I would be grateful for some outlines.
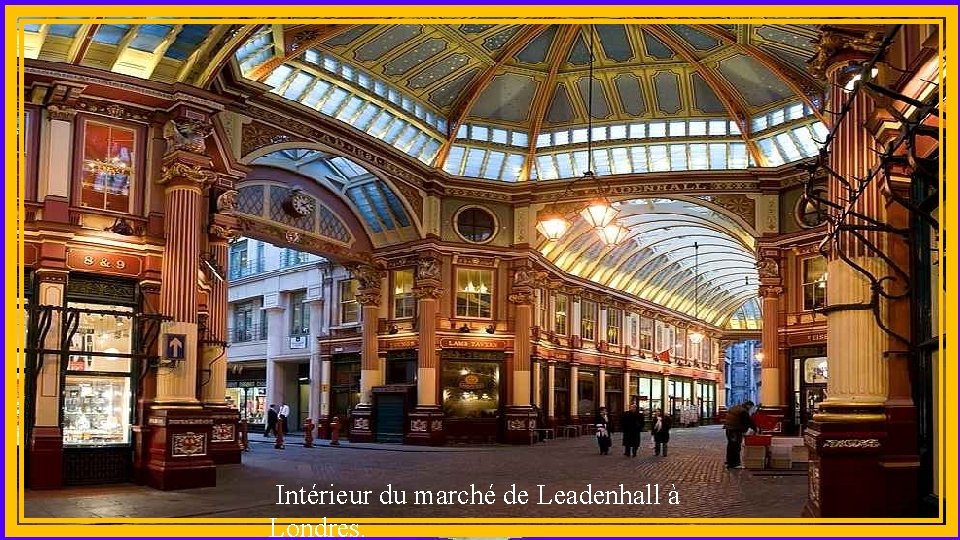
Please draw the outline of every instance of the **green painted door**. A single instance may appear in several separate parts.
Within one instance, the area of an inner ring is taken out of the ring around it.
[[[381,394],[376,397],[376,438],[377,442],[386,443],[403,443],[404,416],[404,396],[399,394]]]

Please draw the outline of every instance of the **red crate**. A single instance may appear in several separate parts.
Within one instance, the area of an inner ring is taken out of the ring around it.
[[[772,435],[745,435],[745,445],[754,446],[770,446],[772,441]]]

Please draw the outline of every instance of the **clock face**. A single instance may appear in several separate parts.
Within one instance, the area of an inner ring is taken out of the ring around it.
[[[310,214],[314,211],[315,203],[313,199],[304,193],[296,193],[291,196],[289,203],[289,207],[292,211],[292,213],[298,216],[305,216]]]

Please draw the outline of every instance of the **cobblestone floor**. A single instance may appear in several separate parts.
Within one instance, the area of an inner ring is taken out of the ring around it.
[[[617,433],[610,455],[600,456],[593,437],[555,440],[529,447],[490,446],[486,447],[430,449],[389,445],[349,445],[308,449],[290,444],[282,451],[258,439],[244,456],[244,465],[219,466],[217,487],[171,492],[164,492],[134,485],[74,488],[51,492],[26,492],[26,517],[540,517],[799,517],[806,497],[806,476],[800,472],[775,473],[725,469],[723,462],[725,438],[719,426],[673,430],[668,457],[654,457],[648,446],[650,434],[644,434],[641,457],[624,458]],[[558,491],[585,491],[589,483],[594,491],[619,490],[621,482],[627,491],[646,490],[647,484],[660,485],[660,504],[630,505],[600,504],[540,504],[539,483],[547,501]],[[370,490],[369,504],[278,505],[278,483],[286,490],[330,490]],[[471,484],[483,492],[492,484],[497,495],[495,504],[414,505],[414,491],[471,490]],[[378,496],[390,483],[395,491],[406,491],[407,505],[382,505]],[[502,494],[513,484],[531,495],[526,505],[506,505]],[[679,505],[667,504],[671,487],[679,494]]]

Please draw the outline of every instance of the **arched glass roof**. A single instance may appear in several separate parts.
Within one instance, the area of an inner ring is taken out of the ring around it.
[[[762,329],[762,315],[760,303],[758,298],[749,298],[741,307],[736,310],[730,318],[726,326],[727,329],[736,330],[758,330]]]
[[[252,164],[276,166],[311,177],[334,192],[341,194],[359,217],[374,241],[399,241],[412,239],[416,234],[412,220],[396,193],[383,181],[352,160],[339,156],[333,156],[317,150],[307,149],[285,149],[265,155],[254,160]]]
[[[382,140],[409,155],[453,175],[511,182],[578,177],[585,168],[588,108],[592,110],[594,157],[599,175],[695,170],[744,169],[753,166],[775,166],[817,155],[825,133],[818,110],[824,85],[806,72],[805,61],[812,56],[816,29],[813,25],[743,25],[711,24],[505,25],[483,24],[443,25],[402,24],[398,25],[267,25],[235,53],[242,76],[271,86],[272,92],[305,105]],[[594,79],[589,81],[590,42],[595,43]],[[586,102],[592,84],[593,101],[589,108]]]
[[[618,289],[717,326],[724,326],[730,318],[748,299],[756,297],[759,280],[756,265],[756,241],[744,228],[727,215],[697,203],[682,200],[649,198],[620,201],[614,204],[621,210],[618,218],[630,231],[628,239],[617,246],[605,247],[593,229],[580,218],[559,242],[544,241],[538,248],[542,255],[562,270],[606,286]]]

